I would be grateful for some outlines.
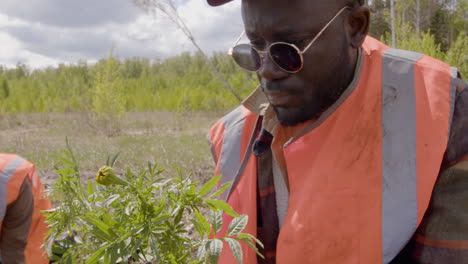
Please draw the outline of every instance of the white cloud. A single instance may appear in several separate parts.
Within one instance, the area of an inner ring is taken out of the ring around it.
[[[140,11],[128,0],[78,0],[27,0],[20,3],[19,5],[17,0],[0,0],[0,9],[2,13],[28,21],[33,22],[37,22],[48,25],[68,27],[78,27],[98,25],[106,23],[126,23],[133,20]]]
[[[0,40],[2,44],[0,51],[0,64],[12,66],[19,62],[25,63],[35,68],[64,63],[72,63],[81,60],[93,61],[107,56],[113,45],[120,58],[131,57],[165,58],[185,52],[196,50],[187,38],[168,18],[160,14],[155,18],[129,6],[130,0],[107,0],[93,1],[89,0],[79,1],[55,0],[26,0],[25,7],[16,9],[12,8],[14,0],[1,0],[0,7]],[[243,29],[240,13],[240,1],[234,1],[223,6],[214,8],[208,6],[204,0],[178,0],[179,13],[201,47],[209,54],[216,50],[226,51]],[[99,19],[90,10],[90,6],[100,9],[108,7],[107,12],[101,12]],[[72,8],[79,10],[78,2],[86,11],[77,11],[75,15],[69,12]],[[38,8],[37,14],[33,14],[34,7]],[[129,9],[128,14],[120,9]],[[70,16],[66,22],[65,15]],[[39,2],[44,4],[39,6]]]

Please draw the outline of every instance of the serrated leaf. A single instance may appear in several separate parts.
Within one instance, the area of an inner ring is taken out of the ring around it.
[[[240,234],[244,229],[246,226],[248,222],[248,216],[246,215],[241,215],[241,216],[234,218],[229,225],[228,229],[228,233],[227,236],[234,236]]]
[[[224,240],[226,241],[230,248],[238,263],[242,264],[243,255],[240,243],[236,240],[231,238],[225,238]]]
[[[219,200],[209,200],[205,202],[210,206],[215,209],[224,211],[227,214],[234,217],[238,217],[239,216],[230,205],[223,201]]]
[[[201,243],[201,244],[199,248],[198,249],[197,255],[197,259],[204,261],[206,257],[206,243],[209,241],[205,240]]]
[[[201,196],[203,196],[210,192],[213,188],[219,181],[221,179],[221,175],[220,175],[212,178],[201,187],[198,194]]]
[[[209,197],[211,199],[215,198],[219,198],[219,196],[225,192],[232,184],[231,182],[227,182],[223,184],[218,191],[217,191]]]
[[[222,213],[220,212],[212,212],[212,227],[215,233],[218,233],[220,230],[222,226],[223,221],[222,220]]]
[[[223,244],[221,240],[217,239],[213,239],[208,242],[208,259],[211,264],[217,264],[219,258],[223,248]]]

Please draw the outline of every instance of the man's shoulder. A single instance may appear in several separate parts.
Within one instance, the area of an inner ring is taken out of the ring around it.
[[[372,37],[368,36],[362,46],[364,51],[367,56],[372,56],[377,53],[384,57],[388,59],[409,61],[413,63],[417,63],[419,67],[425,68],[429,68],[440,71],[446,72],[450,67],[448,64],[440,60],[419,52],[402,49],[394,48],[390,47],[378,40]]]
[[[256,120],[259,116],[242,105],[240,105],[231,111],[220,118],[214,126],[215,126],[219,123],[220,123],[225,127],[231,127],[236,125],[247,120],[249,121],[252,120]]]
[[[217,121],[209,130],[209,137],[211,141],[216,141],[216,139],[222,138],[227,131],[231,132],[231,134],[241,134],[247,131],[253,131],[256,122],[259,116],[246,108],[242,104],[219,119]]]
[[[468,86],[466,82],[461,79],[455,79],[456,93],[451,125],[450,130],[449,142],[448,143],[447,148],[444,159],[444,163],[445,167],[449,167],[451,165],[456,163],[462,159],[468,158]]]

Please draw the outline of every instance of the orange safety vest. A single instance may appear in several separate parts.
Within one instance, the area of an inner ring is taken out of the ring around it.
[[[25,179],[30,181],[34,199],[34,207],[31,225],[25,250],[25,260],[27,264],[44,264],[50,263],[45,250],[42,245],[44,241],[45,235],[48,230],[44,215],[40,210],[48,210],[52,208],[51,203],[48,198],[44,197],[44,188],[39,178],[36,174],[34,165],[21,157],[17,155],[0,153],[0,233],[1,231],[2,223],[6,213],[7,206],[14,202],[18,198],[21,187]]]
[[[351,264],[356,263],[389,263],[406,245],[416,230],[427,209],[447,144],[454,103],[456,69],[444,63],[422,54],[390,48],[369,36],[363,45],[363,58],[358,80],[329,110],[328,116],[315,122],[310,131],[288,143],[283,148],[290,188],[289,207],[277,240],[276,260],[278,264],[301,263]],[[222,175],[222,182],[230,181],[234,182],[226,197],[227,201],[238,213],[249,215],[249,222],[245,231],[256,236],[256,207],[257,161],[250,151],[258,116],[241,106],[214,124],[208,135],[216,162],[216,173]],[[243,243],[244,263],[257,263],[255,253]],[[229,250],[223,250],[219,264],[237,263]],[[230,219],[225,215],[225,223]]]

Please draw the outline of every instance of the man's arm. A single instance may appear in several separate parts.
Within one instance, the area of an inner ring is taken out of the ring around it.
[[[34,207],[34,199],[31,184],[28,178],[26,177],[21,187],[18,199],[7,207],[6,214],[2,225],[2,229],[0,233],[0,247],[1,259],[3,264],[20,264],[25,263],[25,257],[24,253],[31,224]]]
[[[468,93],[467,84],[459,79],[453,117],[448,145],[442,166],[441,172],[434,188],[430,204],[428,209],[413,239],[410,259],[412,259],[412,263],[428,264],[439,263],[468,263]]]

